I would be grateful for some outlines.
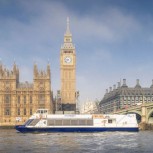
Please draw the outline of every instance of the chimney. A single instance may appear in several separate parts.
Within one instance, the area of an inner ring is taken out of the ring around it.
[[[152,86],[151,84],[150,88],[153,88],[153,79],[152,81]]]
[[[141,88],[139,81],[139,79],[136,80],[136,84],[135,88]]]
[[[123,83],[122,87],[127,87],[126,83],[126,79],[123,79]]]
[[[121,86],[121,83],[119,81],[118,83],[118,88],[122,87]]]
[[[112,87],[109,88],[111,93],[112,90]]]
[[[137,85],[141,85],[139,83],[139,79],[137,79],[136,82]]]
[[[123,85],[126,85],[126,79],[123,79]]]

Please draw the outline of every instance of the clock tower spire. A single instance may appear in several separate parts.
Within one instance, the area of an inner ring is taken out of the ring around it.
[[[76,111],[76,60],[75,47],[72,42],[72,35],[70,31],[69,18],[67,18],[67,25],[66,32],[64,35],[64,42],[62,46],[61,45],[60,58],[60,66],[61,84],[61,98],[62,110],[65,111]]]
[[[67,26],[66,31],[64,35],[64,42],[63,47],[67,48],[66,47],[68,48],[69,47],[74,47],[72,43],[72,35],[70,31],[70,28],[69,17],[67,17]]]
[[[67,17],[67,25],[66,34],[71,34],[69,24],[69,17]]]

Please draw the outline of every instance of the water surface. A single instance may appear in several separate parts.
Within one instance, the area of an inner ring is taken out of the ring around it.
[[[17,132],[13,129],[9,129],[3,130],[1,128],[0,133],[0,153],[19,153],[23,152],[28,153],[32,152],[33,153],[152,153],[153,151],[153,131],[141,131],[137,133],[125,132],[113,132],[91,133],[48,133],[38,134],[29,133],[25,134]]]

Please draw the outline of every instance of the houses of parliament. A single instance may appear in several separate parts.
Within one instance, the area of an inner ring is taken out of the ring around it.
[[[66,31],[64,35],[64,42],[61,47],[60,54],[60,81],[61,86],[58,92],[58,104],[60,104],[60,107],[56,107],[56,101],[54,100],[51,85],[51,72],[49,63],[46,67],[46,70],[39,70],[37,64],[34,64],[33,69],[33,83],[24,82],[24,83],[20,82],[20,72],[18,67],[15,62],[12,69],[10,70],[5,67],[0,62],[0,126],[12,126],[24,123],[37,109],[42,108],[48,109],[51,113],[55,113],[57,111],[63,112],[72,111],[76,112],[76,99],[78,92],[76,92],[76,58],[75,47],[72,42],[72,35],[70,31],[69,24],[69,18],[67,18],[67,26]]]

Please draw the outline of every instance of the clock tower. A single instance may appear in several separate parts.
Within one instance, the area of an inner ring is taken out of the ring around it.
[[[69,18],[67,18],[67,27],[66,32],[64,35],[64,42],[62,46],[61,45],[60,58],[60,63],[61,87],[61,100],[62,110],[65,111],[75,111],[76,109],[76,58],[75,47],[72,42],[72,35],[70,31],[69,24]]]

